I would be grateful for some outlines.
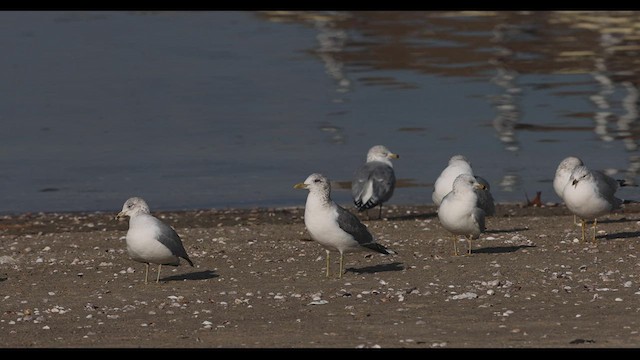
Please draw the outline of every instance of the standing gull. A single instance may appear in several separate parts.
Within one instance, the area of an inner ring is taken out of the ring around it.
[[[162,265],[178,266],[181,258],[185,259],[193,268],[193,263],[189,258],[184,248],[180,238],[173,228],[158,219],[150,214],[149,207],[143,199],[139,197],[131,197],[124,204],[122,210],[116,217],[117,220],[128,215],[130,219],[128,231],[126,235],[126,242],[128,254],[133,260],[145,263],[146,267],[145,278],[145,285],[148,281],[149,263],[159,264],[158,269],[156,282],[159,282],[160,274]]]
[[[575,167],[563,191],[563,198],[568,209],[574,214],[581,218],[582,240],[585,241],[585,219],[594,219],[593,226],[593,234],[592,241],[596,242],[596,232],[597,218],[621,207],[623,200],[616,197],[615,194],[619,187],[627,185],[623,180],[616,180],[597,170],[593,171],[582,165]]]
[[[435,205],[439,206],[446,195],[452,191],[454,182],[457,177],[462,174],[466,174],[474,176],[470,162],[462,155],[453,155],[450,159],[446,168],[441,173],[434,183],[434,190],[432,194],[432,199]],[[494,200],[490,192],[490,187],[487,180],[479,176],[475,176],[478,182],[484,185],[484,189],[477,189],[476,192],[478,200],[478,206],[484,210],[486,216],[491,216],[495,214],[495,207]]]
[[[360,212],[366,210],[379,206],[379,220],[381,217],[382,205],[390,199],[393,194],[396,180],[391,159],[399,158],[399,155],[392,153],[385,146],[377,145],[370,148],[367,154],[367,162],[357,170],[352,181],[352,195],[354,203]]]
[[[326,276],[329,278],[330,250],[335,248],[340,254],[340,271],[339,276],[341,279],[343,272],[343,266],[344,252],[349,252],[367,250],[378,252],[386,255],[396,253],[375,242],[366,226],[360,222],[357,217],[334,202],[330,197],[331,187],[328,179],[321,174],[313,173],[303,182],[293,186],[297,189],[305,189],[310,190],[306,201],[304,217],[305,225],[312,238],[323,246],[326,251]]]
[[[560,199],[564,200],[563,192],[566,185],[569,181],[571,174],[576,167],[584,165],[582,160],[577,157],[569,156],[562,160],[558,166],[556,170],[553,185],[554,190]],[[574,213],[574,224],[577,224],[576,217]]]
[[[478,200],[478,196],[475,189],[484,190],[484,185],[480,184],[473,175],[466,174],[461,174],[455,180],[453,184],[453,190],[443,198],[438,210],[438,216],[442,226],[452,234],[454,249],[454,255],[458,255],[457,243],[459,235],[464,235],[468,241],[468,255],[472,254],[471,243],[471,239],[478,239],[480,235],[485,229],[485,212],[477,206]]]

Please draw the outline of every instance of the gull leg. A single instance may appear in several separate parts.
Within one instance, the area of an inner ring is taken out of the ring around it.
[[[158,270],[156,283],[159,283],[160,274],[161,272],[161,268],[162,264],[159,264]]]
[[[146,268],[145,275],[145,284],[149,283],[148,282],[148,277],[149,263],[145,263],[145,270]]]
[[[326,277],[329,277],[330,275],[330,254],[329,250],[326,250]]]
[[[379,207],[379,218],[377,219],[381,219],[382,207],[382,202]]]
[[[581,224],[577,222],[577,217],[574,213],[574,225],[579,225]]]
[[[472,242],[470,237],[467,238],[468,244],[468,255],[470,256],[472,253]]]
[[[581,224],[582,236],[582,240],[583,242],[587,241],[585,239],[585,223],[584,219],[581,219]]]
[[[596,231],[597,219],[594,219],[593,228],[593,243],[596,243],[597,245],[596,236]]]
[[[340,269],[339,278],[342,278],[343,272],[343,260],[344,256],[342,252],[340,252]]]
[[[453,239],[454,251],[454,256],[458,256],[459,255],[457,247],[457,240],[458,240],[456,236],[454,235],[453,234],[452,241]]]

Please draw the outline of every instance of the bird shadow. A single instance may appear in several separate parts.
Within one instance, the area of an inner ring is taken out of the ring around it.
[[[204,280],[218,277],[220,276],[214,272],[216,271],[207,270],[202,271],[188,273],[173,275],[159,279],[162,281],[172,281],[193,280]]]
[[[410,214],[391,216],[383,216],[388,220],[395,220],[397,221],[406,220],[427,219],[436,218],[438,213],[434,212],[427,212],[429,213],[414,214]],[[374,219],[372,220],[376,220],[378,219]]]
[[[399,262],[394,262],[387,264],[381,264],[370,266],[359,268],[348,268],[344,271],[351,272],[358,274],[367,273],[374,273],[394,271],[400,271],[404,270],[403,264]]]
[[[484,233],[489,234],[493,234],[506,233],[515,232],[531,230],[528,228],[514,228],[513,229],[509,229],[489,230],[485,230]]]
[[[511,246],[493,247],[480,248],[480,249],[473,250],[473,253],[487,253],[491,254],[504,253],[510,253],[515,252],[523,248],[530,248],[537,247],[534,245],[519,245],[515,246]]]
[[[610,234],[602,235],[598,235],[597,234],[596,239],[608,240],[606,241],[620,239],[635,238],[640,237],[640,232],[621,232],[619,233]]]
[[[608,219],[598,220],[597,223],[599,224],[618,223],[633,222],[638,220],[636,219],[632,219],[624,217],[623,218],[617,219]],[[588,224],[593,224],[593,221],[589,221]]]

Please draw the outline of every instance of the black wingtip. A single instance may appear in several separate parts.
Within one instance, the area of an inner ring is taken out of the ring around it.
[[[368,244],[364,244],[363,246],[371,250],[387,255],[397,254],[398,253],[385,247],[384,246],[377,243],[370,243]]]
[[[626,182],[626,180],[618,179],[615,180],[619,183],[620,188],[621,187],[631,186],[634,187],[639,187],[637,186],[639,185]]]
[[[192,261],[187,257],[184,257],[184,259],[188,262],[191,267],[194,267],[194,265]]]

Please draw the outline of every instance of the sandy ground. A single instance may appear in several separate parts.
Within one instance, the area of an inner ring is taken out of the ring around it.
[[[177,229],[195,266],[163,267],[160,283],[144,284],[144,265],[130,260],[125,251],[126,221],[115,221],[115,213],[30,214],[0,217],[0,348],[93,348],[97,347],[252,348],[610,348],[640,346],[640,262],[637,249],[640,232],[640,206],[634,205],[598,220],[597,245],[580,241],[580,229],[564,206],[529,207],[499,204],[497,216],[488,219],[488,231],[473,243],[473,256],[453,256],[450,235],[442,228],[432,207],[386,206],[383,220],[363,220],[380,242],[399,253],[391,256],[362,252],[347,255],[345,276],[338,278],[338,256],[332,256],[332,277],[325,278],[324,250],[310,239],[303,222],[303,209],[216,210],[154,213]],[[153,266],[148,277],[155,279],[157,267]]]

